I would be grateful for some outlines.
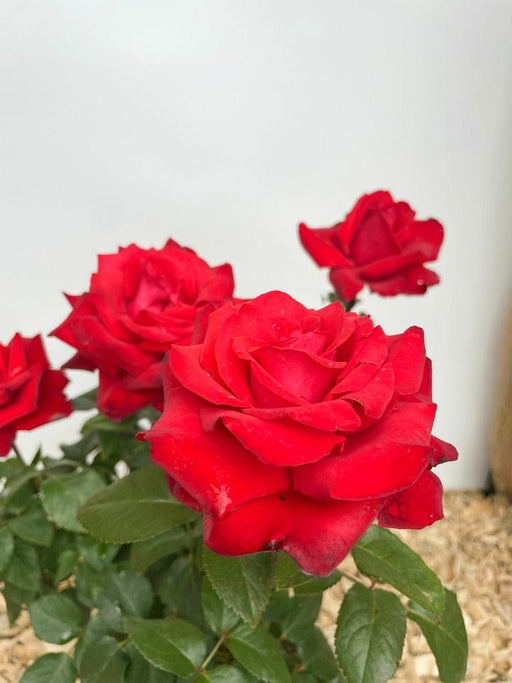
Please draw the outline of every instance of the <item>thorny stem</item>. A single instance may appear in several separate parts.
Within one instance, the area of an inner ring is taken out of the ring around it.
[[[346,578],[355,583],[358,583],[362,585],[367,588],[369,587],[362,580],[361,580],[353,575],[341,570],[339,570],[341,575]],[[373,583],[369,588],[373,588]]]
[[[215,655],[227,636],[227,633],[222,633],[219,639],[215,645],[197,670],[196,676],[194,678],[201,674],[206,668]]]

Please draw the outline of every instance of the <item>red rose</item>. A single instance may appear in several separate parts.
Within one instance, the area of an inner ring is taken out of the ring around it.
[[[133,244],[125,248],[120,248],[118,254],[99,255],[98,272],[92,275],[90,291],[78,296],[66,296],[74,309],[68,317],[52,334],[76,348],[78,352],[64,367],[90,370],[99,369],[98,409],[113,419],[121,419],[140,408],[150,405],[160,409],[162,402],[162,388],[159,366],[171,343],[189,344],[199,312],[205,314],[232,297],[234,284],[231,266],[227,264],[212,268],[193,251],[169,240],[163,249],[143,249]]]
[[[173,346],[164,367],[165,411],[149,432],[140,435],[151,443],[153,460],[167,472],[171,491],[180,501],[204,513],[206,545],[222,555],[236,555],[281,548],[295,558],[304,571],[322,575],[332,571],[376,517],[382,526],[420,528],[442,517],[441,482],[429,469],[442,461],[456,459],[456,449],[430,435],[436,407],[431,398],[431,365],[425,354],[422,330],[413,326],[401,335],[388,336],[368,318],[346,313],[338,302],[316,311],[309,310],[282,292],[269,292],[250,302],[227,304],[209,316],[204,342],[188,346]]]
[[[9,452],[18,430],[31,430],[49,422],[69,415],[72,409],[71,404],[62,393],[68,381],[64,374],[59,370],[50,370],[40,335],[33,338],[25,338],[17,333],[7,346],[0,345],[0,456],[6,456]]]
[[[415,213],[407,203],[394,201],[389,192],[378,191],[371,194],[362,196],[344,220],[330,228],[310,229],[303,223],[298,227],[302,244],[319,266],[331,268],[330,279],[337,293],[347,302],[353,300],[366,283],[372,291],[385,296],[393,296],[399,294],[423,294],[429,286],[439,283],[438,275],[422,265],[436,259],[443,240],[443,227],[436,219],[415,220]]]

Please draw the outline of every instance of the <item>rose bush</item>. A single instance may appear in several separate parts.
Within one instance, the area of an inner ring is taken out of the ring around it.
[[[63,372],[51,369],[40,336],[26,338],[17,333],[6,346],[0,345],[0,456],[7,456],[12,445],[18,430],[31,430],[52,421],[69,415],[71,411],[71,404],[64,395],[63,390],[68,381]]]
[[[169,240],[162,249],[143,249],[134,244],[120,249],[117,254],[99,255],[98,272],[93,274],[89,291],[79,296],[66,296],[73,308],[69,316],[52,334],[77,349],[77,353],[64,367],[90,370],[99,369],[98,408],[112,419],[120,419],[148,405],[161,409],[162,390],[159,366],[171,343],[188,344],[191,340],[198,313],[204,315],[232,297],[234,284],[231,266],[226,264],[212,268],[192,250]]]
[[[306,573],[328,574],[342,559],[376,517],[381,526],[420,528],[442,517],[441,484],[430,468],[457,455],[453,447],[431,435],[436,406],[432,401],[430,361],[426,358],[422,330],[413,326],[400,335],[388,336],[367,317],[346,313],[338,302],[313,312],[282,292],[271,292],[245,303],[228,303],[209,316],[203,342],[187,346],[173,345],[164,368],[165,403],[162,417],[140,437],[150,442],[153,461],[165,470],[175,498],[204,514],[206,544],[221,555],[239,555],[265,550],[286,550]]]
[[[300,238],[304,247],[319,266],[330,268],[330,279],[337,293],[347,302],[353,300],[359,291],[366,285],[374,292],[384,296],[393,296],[399,294],[423,294],[428,287],[439,282],[437,274],[422,265],[436,259],[443,240],[443,227],[436,219],[416,220],[415,213],[405,201],[395,202],[389,192],[378,191],[361,197],[344,220],[329,228],[311,229],[302,222],[299,227]]]

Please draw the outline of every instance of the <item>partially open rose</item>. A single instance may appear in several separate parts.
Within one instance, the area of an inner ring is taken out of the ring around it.
[[[65,367],[90,370],[99,369],[98,408],[112,419],[120,419],[141,408],[150,405],[160,409],[162,402],[162,387],[159,366],[171,343],[189,344],[198,314],[204,315],[232,297],[234,284],[231,266],[227,264],[212,268],[192,250],[169,240],[162,249],[143,249],[134,244],[120,249],[118,253],[98,256],[98,272],[92,275],[90,290],[80,296],[67,296],[74,310],[53,334],[77,349],[78,353],[67,363]]]
[[[344,220],[329,228],[311,229],[302,222],[299,227],[300,237],[304,247],[319,266],[330,268],[330,279],[337,293],[346,301],[351,301],[366,284],[373,291],[384,296],[391,296],[399,294],[423,294],[429,286],[439,283],[438,275],[422,264],[436,259],[443,240],[443,227],[436,219],[416,220],[415,213],[408,204],[402,201],[395,202],[389,192],[378,191],[371,194],[362,196]]]
[[[12,445],[18,430],[31,430],[52,421],[69,415],[71,411],[71,404],[62,392],[68,381],[63,372],[50,369],[40,335],[30,338],[26,338],[17,333],[6,346],[0,345],[0,456],[7,456]]]
[[[432,466],[456,458],[455,448],[431,436],[435,410],[431,395],[431,366],[425,355],[422,329],[412,327],[400,335],[388,336],[368,318],[346,313],[338,302],[316,311],[309,310],[282,292],[269,292],[249,302],[227,304],[209,316],[204,342],[188,346],[173,345],[164,368],[165,405],[163,415],[143,437],[151,443],[152,459],[166,471],[172,492],[180,501],[204,513],[206,545],[222,555],[236,555],[281,548],[295,558],[304,571],[322,575],[331,572],[376,517],[383,526],[420,528],[442,517],[441,483],[431,471]]]

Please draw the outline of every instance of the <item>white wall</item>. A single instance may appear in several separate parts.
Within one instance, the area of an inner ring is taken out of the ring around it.
[[[235,267],[238,295],[251,296],[272,288],[284,289],[308,305],[317,306],[328,281],[303,252],[295,235],[300,219],[317,226],[341,218],[362,192],[386,187],[416,208],[420,217],[437,216],[446,225],[446,240],[437,269],[444,281],[424,297],[368,298],[367,306],[388,332],[399,332],[412,323],[423,325],[434,364],[435,397],[439,404],[436,432],[459,446],[460,462],[439,468],[446,484],[453,487],[482,486],[488,466],[488,439],[495,385],[495,356],[504,312],[511,292],[512,235],[511,174],[512,132],[512,3],[489,0],[308,0],[209,1],[139,0],[0,0],[0,209],[1,251],[0,280],[0,338],[5,344],[16,329],[27,335],[56,326],[69,312],[60,290],[76,293],[86,290],[97,252],[111,252],[133,240],[144,246],[160,246],[170,236],[192,247],[213,264],[230,261]],[[41,437],[50,451],[73,431],[61,422],[25,436],[21,443],[28,451]],[[55,364],[66,360],[71,351],[53,339],[47,344]],[[90,386],[92,377],[77,372],[72,394]]]

